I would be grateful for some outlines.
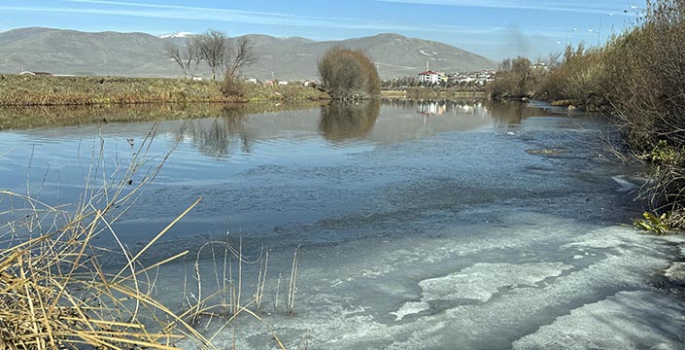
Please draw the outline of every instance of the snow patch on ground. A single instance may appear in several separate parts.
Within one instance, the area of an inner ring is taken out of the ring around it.
[[[171,38],[184,38],[189,37],[195,35],[193,34],[194,33],[181,31],[181,32],[172,33],[163,35],[161,35],[158,37],[162,39]]]
[[[438,54],[437,52],[424,50],[419,50],[420,53],[426,56],[434,56]]]

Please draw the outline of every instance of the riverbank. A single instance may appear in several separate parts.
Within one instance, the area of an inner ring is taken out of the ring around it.
[[[470,90],[462,90],[447,88],[430,88],[418,87],[399,90],[381,90],[381,98],[386,99],[402,99],[425,100],[448,100],[471,99],[475,98],[480,99],[486,99],[490,97],[486,91]]]
[[[223,94],[221,88],[222,82],[212,81],[196,81],[184,79],[105,77],[82,77],[11,75],[0,75],[0,106],[36,106],[59,105],[102,105],[125,104],[160,103],[223,102],[282,101],[303,101],[328,100],[329,96],[318,89],[296,85],[283,85],[241,84],[240,94]]]
[[[621,133],[615,144],[618,151],[630,158],[649,164],[651,181],[643,187],[640,196],[645,206],[645,221],[637,225],[659,234],[674,228],[685,229],[685,169],[685,84],[681,74],[685,65],[685,46],[672,44],[685,41],[685,3],[672,0],[659,0],[650,2],[635,26],[611,37],[602,47],[587,47],[581,44],[576,48],[570,47],[549,67],[537,68],[526,58],[520,57],[510,60],[511,64],[500,71],[488,90],[495,97],[529,96],[550,101],[557,105],[591,111],[607,112]]]

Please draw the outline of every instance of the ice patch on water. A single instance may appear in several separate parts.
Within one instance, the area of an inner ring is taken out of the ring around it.
[[[560,276],[563,271],[573,267],[560,263],[541,263],[519,264],[495,263],[478,263],[459,272],[441,277],[423,280],[418,283],[422,290],[420,302],[411,301],[405,303],[396,311],[389,314],[396,316],[396,321],[402,320],[405,316],[422,312],[430,309],[429,302],[442,301],[450,301],[455,302],[466,299],[475,300],[483,303],[488,301],[503,287],[514,289],[518,288],[531,287],[547,278]]]
[[[565,270],[573,267],[560,263],[511,264],[501,263],[494,264],[486,263],[478,263],[456,274],[422,281],[419,284],[423,290],[423,295],[427,300],[462,299],[473,299],[482,302],[487,302],[501,287],[511,287],[516,288],[526,286],[531,287],[547,278],[559,276]]]
[[[634,250],[635,246],[639,246],[649,250],[653,244],[650,240],[650,238],[636,234],[634,230],[623,228],[625,227],[612,226],[591,231],[584,235],[577,237],[574,242],[563,245],[562,248],[566,248],[577,249],[584,252],[587,248],[600,249],[614,249],[620,252],[626,248],[630,247],[630,250]]]
[[[403,305],[395,312],[390,312],[390,314],[396,316],[396,321],[402,320],[405,316],[415,314],[428,310],[430,307],[428,303],[423,301],[418,302],[408,302]]]

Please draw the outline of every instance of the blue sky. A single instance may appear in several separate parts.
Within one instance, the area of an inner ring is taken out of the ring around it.
[[[523,55],[532,59],[553,51],[561,51],[566,42],[573,44],[584,41],[595,46],[599,38],[602,42],[613,32],[619,32],[636,21],[636,16],[645,5],[641,0],[420,0],[361,0],[325,1],[245,0],[237,1],[201,0],[189,1],[129,0],[1,0],[0,5],[0,31],[33,26],[61,28],[95,32],[100,31],[142,32],[157,35],[181,31],[198,33],[210,28],[224,31],[230,36],[249,34],[264,34],[282,37],[299,36],[317,40],[335,40],[386,33],[396,33],[407,36],[447,43],[496,60],[512,56]]]

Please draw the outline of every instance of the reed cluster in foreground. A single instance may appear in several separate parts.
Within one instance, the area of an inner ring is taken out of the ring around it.
[[[50,204],[32,196],[4,190],[0,192],[0,343],[1,349],[174,349],[179,341],[192,343],[204,349],[217,349],[211,342],[216,335],[207,334],[198,324],[201,319],[205,325],[217,319],[222,324],[217,333],[229,326],[240,315],[244,314],[263,322],[259,315],[266,283],[268,255],[257,260],[260,266],[256,291],[251,297],[244,297],[242,265],[245,260],[241,249],[234,249],[226,242],[209,242],[205,247],[220,245],[224,252],[223,257],[214,259],[217,288],[205,291],[199,264],[200,251],[195,262],[197,286],[185,283],[182,297],[187,300],[182,310],[174,310],[156,298],[157,269],[161,266],[188,255],[188,250],[143,266],[142,259],[170,228],[194,208],[201,199],[192,204],[145,245],[133,251],[121,241],[112,226],[134,203],[145,187],[156,175],[167,158],[168,154],[156,166],[147,167],[149,147],[154,131],[132,153],[128,167],[109,169],[104,159],[103,146],[95,147],[86,180],[88,184],[80,202],[69,205]],[[294,312],[297,257],[295,252],[286,300],[286,312]],[[102,258],[109,255],[121,257],[125,263],[115,269],[103,267]],[[109,235],[117,248],[104,248],[93,243],[95,238]],[[273,331],[264,323],[279,348],[286,349]],[[237,276],[232,273],[231,261],[238,261]],[[131,185],[131,178],[139,180],[137,185]]]

